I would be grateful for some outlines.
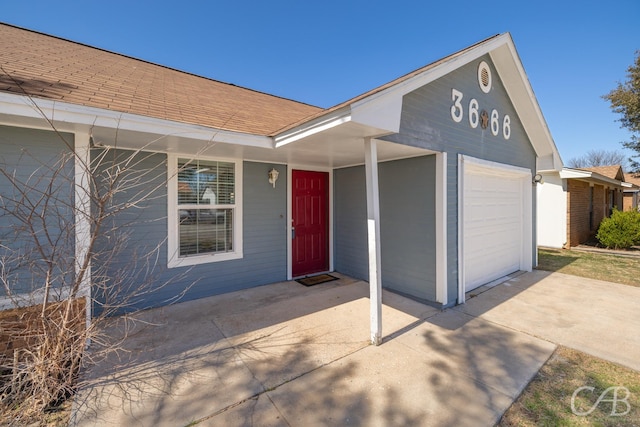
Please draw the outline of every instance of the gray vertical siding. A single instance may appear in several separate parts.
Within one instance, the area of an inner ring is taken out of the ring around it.
[[[382,282],[383,286],[425,300],[435,301],[435,264],[436,256],[435,233],[435,155],[381,163],[379,167],[381,255]]]
[[[0,126],[0,168],[3,172],[0,176],[0,255],[3,259],[12,291],[18,293],[30,292],[40,288],[44,282],[44,261],[38,252],[33,238],[26,229],[18,229],[22,224],[11,213],[21,208],[20,218],[27,218],[27,205],[33,204],[35,214],[30,222],[39,237],[41,249],[46,253],[48,259],[52,253],[57,260],[53,284],[57,287],[73,279],[73,258],[75,250],[75,240],[73,232],[74,174],[74,164],[70,149],[74,143],[74,135],[63,133],[58,134],[52,131]],[[22,197],[26,197],[27,204],[22,208],[14,202]],[[21,252],[20,263],[11,256],[17,252]],[[5,295],[5,288],[0,286],[0,295]],[[5,174],[14,176],[16,185]],[[49,234],[50,240],[45,238],[45,232]]]
[[[93,297],[97,302],[94,307],[94,314],[127,311],[132,309],[158,305],[163,301],[170,299],[170,292],[178,293],[177,287],[170,291],[162,287],[162,283],[167,280],[166,271],[167,260],[166,253],[167,223],[166,181],[167,177],[166,155],[151,153],[135,153],[124,150],[111,150],[105,153],[100,149],[93,149],[92,154],[92,163],[97,166],[94,175],[99,188],[93,197],[102,197],[108,189],[104,185],[109,179],[104,180],[103,176],[108,173],[109,168],[131,159],[124,178],[130,182],[138,177],[145,183],[135,187],[128,186],[127,191],[116,191],[112,202],[108,203],[107,209],[112,209],[139,198],[137,191],[144,189],[147,191],[156,190],[146,195],[142,201],[131,207],[105,219],[95,252],[97,258],[92,264]],[[97,205],[92,207],[94,222],[98,217]],[[98,158],[104,159],[99,165]]]
[[[361,166],[334,170],[333,178],[334,184],[334,267],[336,271],[364,280],[368,280],[367,216],[365,167]]]
[[[281,175],[275,190],[267,181],[268,172],[274,165],[265,163],[243,162],[243,259],[209,263],[189,267],[167,268],[167,206],[165,186],[161,185],[157,194],[150,198],[142,209],[119,216],[118,220],[129,224],[129,243],[118,259],[111,274],[117,274],[127,268],[135,257],[135,253],[160,245],[154,270],[147,275],[144,271],[135,278],[138,283],[152,282],[157,289],[130,302],[130,309],[146,308],[163,305],[180,297],[181,301],[199,298],[285,280],[287,276],[286,221],[286,166],[275,165]],[[161,163],[163,172],[157,176],[158,183],[166,180],[166,155],[157,154],[147,157],[139,166],[152,168]]]
[[[381,268],[383,287],[399,291],[426,300],[435,300],[435,250],[435,156],[425,156],[416,158],[379,163]],[[366,206],[366,188],[365,167],[360,166],[334,170],[334,241],[335,269],[339,272],[368,281],[367,215]]]
[[[448,228],[447,232],[448,252],[448,297],[449,305],[453,304],[457,298],[457,272],[458,256],[457,243],[458,221],[458,180],[457,161],[458,153],[492,161],[527,168],[535,172],[536,155],[502,83],[488,54],[405,96],[403,103],[400,133],[382,138],[389,141],[448,153],[447,189],[448,203]],[[489,128],[484,130],[479,126],[473,130],[468,121],[468,103],[473,98],[478,99],[480,110],[485,109],[490,113],[495,107],[500,114],[500,133],[494,137]],[[492,70],[493,85],[488,95],[482,92],[477,82],[477,67],[481,60],[487,61]],[[451,91],[453,87],[463,93],[464,119],[459,123],[454,122],[450,114],[452,103]],[[509,141],[502,138],[502,116],[509,114],[511,121],[511,135]],[[533,216],[535,224],[535,210]]]

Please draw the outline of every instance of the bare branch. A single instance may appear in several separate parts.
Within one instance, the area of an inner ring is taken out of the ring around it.
[[[626,170],[627,164],[627,159],[625,154],[619,151],[613,150],[603,150],[590,150],[583,156],[571,158],[567,163],[568,166],[572,168],[583,168],[603,166],[620,165]]]

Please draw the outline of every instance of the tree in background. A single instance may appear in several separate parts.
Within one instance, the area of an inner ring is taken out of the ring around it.
[[[618,165],[622,165],[625,170],[627,165],[626,155],[620,151],[612,150],[591,150],[581,157],[574,157],[568,161],[568,166],[572,168],[583,168],[603,166]]]
[[[623,147],[633,150],[636,154],[632,155],[630,162],[631,171],[640,172],[640,161],[636,160],[640,157],[640,50],[636,52],[635,62],[628,69],[627,80],[622,83],[618,83],[618,87],[602,97],[610,102],[613,111],[621,115],[620,121],[621,127],[627,129],[631,134],[630,140],[622,142]]]

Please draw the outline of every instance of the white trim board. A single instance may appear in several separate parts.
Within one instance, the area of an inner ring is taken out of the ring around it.
[[[435,201],[436,257],[436,302],[441,303],[444,307],[448,302],[447,288],[448,276],[447,272],[448,258],[447,233],[447,210],[448,206],[447,199],[447,152],[436,154],[435,186],[436,184]]]

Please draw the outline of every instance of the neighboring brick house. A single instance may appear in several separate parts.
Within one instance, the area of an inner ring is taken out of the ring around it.
[[[626,211],[633,210],[637,210],[639,205],[640,193],[640,174],[630,173],[624,173],[624,179],[626,183],[631,184],[631,187],[624,189],[623,198],[623,210]]]
[[[564,168],[559,172],[542,172],[543,183],[538,185],[537,191],[538,197],[538,242],[540,246],[554,247],[558,248],[575,246],[586,242],[594,236],[602,220],[606,217],[610,216],[614,208],[623,210],[623,190],[632,189],[632,184],[625,182],[625,176],[620,165],[607,166],[578,169]]]

